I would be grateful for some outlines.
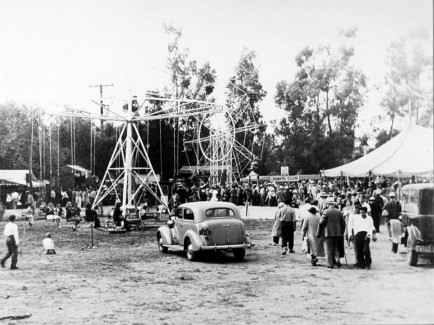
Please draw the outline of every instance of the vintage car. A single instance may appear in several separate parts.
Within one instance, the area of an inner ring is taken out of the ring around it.
[[[401,241],[407,248],[407,263],[412,266],[417,266],[418,257],[419,253],[432,253],[434,248],[434,183],[424,183],[422,184],[410,184],[402,187],[402,199],[401,197],[402,212],[399,220],[390,220],[391,226],[392,238],[401,237]]]
[[[186,252],[188,260],[195,260],[201,252],[210,251],[232,251],[236,260],[243,260],[245,255],[246,249],[251,247],[250,237],[245,231],[244,224],[241,220],[241,216],[239,210],[235,205],[225,202],[215,202],[203,201],[187,203],[178,206],[174,214],[166,225],[160,227],[157,231],[157,239],[159,250],[163,253],[167,253],[168,249]]]

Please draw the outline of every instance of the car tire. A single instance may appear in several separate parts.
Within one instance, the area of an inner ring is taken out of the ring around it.
[[[195,261],[197,258],[197,252],[193,251],[193,248],[190,240],[188,239],[187,239],[185,247],[186,247],[186,255],[188,260],[191,261]]]
[[[163,239],[160,237],[158,240],[158,245],[159,251],[163,253],[167,253],[168,252],[168,248],[163,245],[164,243],[163,244]]]
[[[412,247],[412,242],[411,244],[410,236],[407,241],[407,261],[410,266],[415,266],[417,265],[418,257],[418,253],[415,248]]]
[[[245,255],[245,248],[240,248],[242,249],[235,249],[233,250],[234,258],[239,261],[242,261],[244,259]]]

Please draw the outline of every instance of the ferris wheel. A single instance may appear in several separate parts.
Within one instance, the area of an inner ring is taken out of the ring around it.
[[[244,92],[239,96],[240,89],[238,88],[238,94],[231,93],[224,107],[218,113],[210,112],[202,115],[197,122],[198,127],[193,140],[184,141],[184,150],[187,151],[187,147],[193,148],[195,153],[197,163],[195,173],[200,174],[209,173],[209,183],[212,184],[232,183],[242,176],[245,171],[250,165],[254,158],[253,147],[256,132],[258,131],[259,125],[255,120],[252,113],[248,94]],[[249,144],[252,148],[247,148]]]

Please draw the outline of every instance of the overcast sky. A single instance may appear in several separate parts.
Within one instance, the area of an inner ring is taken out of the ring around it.
[[[190,57],[202,64],[208,61],[217,71],[218,80],[216,92],[221,102],[225,84],[232,74],[244,48],[256,51],[260,80],[268,94],[262,106],[263,115],[268,120],[277,117],[273,102],[276,83],[281,80],[291,80],[296,70],[294,57],[305,45],[315,47],[322,43],[335,44],[338,29],[355,26],[359,28],[356,45],[355,63],[365,72],[372,86],[382,83],[385,72],[385,53],[390,42],[418,27],[424,27],[430,35],[427,47],[432,51],[433,11],[432,0],[347,0],[343,1],[299,0],[154,0],[50,0],[0,0],[0,104],[10,99],[19,104],[36,105],[76,105],[99,109],[91,100],[99,101],[99,89],[88,86],[98,84],[115,84],[104,89],[106,102],[118,105],[131,95],[143,96],[148,89],[162,89],[169,81],[166,67],[168,39],[163,26],[170,23],[182,29],[181,47],[190,48]],[[360,118],[364,118],[378,108],[374,89]]]

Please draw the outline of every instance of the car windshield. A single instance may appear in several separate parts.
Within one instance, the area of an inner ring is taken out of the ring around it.
[[[234,211],[232,209],[228,208],[216,208],[212,209],[208,209],[206,212],[206,216],[209,217],[234,217],[235,215]]]

